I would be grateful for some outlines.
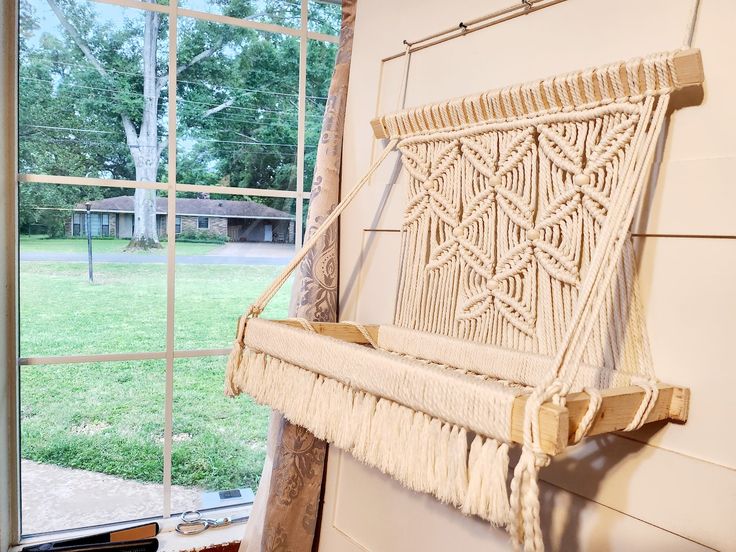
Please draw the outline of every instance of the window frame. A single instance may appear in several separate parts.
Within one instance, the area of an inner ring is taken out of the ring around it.
[[[109,229],[110,229],[109,213],[99,213],[100,219],[100,237],[109,237],[110,235]]]
[[[17,355],[18,351],[17,296],[17,260],[18,254],[17,229],[17,188],[15,184],[17,176],[18,96],[18,11],[16,2],[0,3],[0,44],[6,55],[0,58],[0,101],[0,127],[7,131],[0,133],[0,174],[8,187],[0,196],[0,207],[4,214],[4,226],[0,234],[0,246],[4,252],[0,274],[0,285],[7,290],[2,300],[7,314],[0,319],[0,327],[3,337],[0,341],[0,354],[5,362],[5,377],[0,377],[0,395],[8,400],[8,407],[0,410],[0,451],[7,451],[0,455],[0,550],[7,550],[10,545],[18,542],[20,534],[19,519],[19,431]]]
[[[78,212],[79,211],[74,211],[72,217],[72,237],[82,237],[82,231],[83,223],[82,218],[82,213]]]
[[[209,217],[207,216],[198,216],[197,219],[197,229],[200,230],[209,230]],[[204,222],[204,225],[201,224]]]
[[[18,0],[13,0],[0,6],[0,43],[7,54],[0,63],[0,75],[3,83],[0,94],[0,127],[12,130],[0,136],[0,168],[9,188],[0,201],[6,212],[4,234],[0,235],[0,244],[10,253],[6,255],[7,270],[0,274],[0,283],[6,283],[7,316],[0,323],[8,337],[1,346],[8,362],[7,378],[0,378],[0,392],[14,407],[0,414],[0,450],[8,451],[0,456],[0,550],[7,550],[9,546],[52,539],[63,533],[64,537],[99,531],[99,528],[76,529],[46,535],[41,539],[21,536],[19,420],[19,400],[18,387],[20,366],[36,364],[65,364],[77,362],[166,359],[166,373],[164,419],[164,445],[163,501],[160,518],[165,528],[172,524],[171,487],[173,428],[174,359],[228,355],[230,349],[176,349],[174,337],[174,300],[176,237],[181,231],[181,216],[176,214],[176,192],[191,192],[290,198],[295,200],[295,228],[303,227],[303,206],[305,201],[304,178],[306,122],[307,47],[310,39],[338,44],[340,37],[311,31],[308,27],[309,0],[300,0],[301,18],[299,27],[288,27],[236,18],[179,7],[178,0],[170,0],[168,5],[147,3],[134,0],[88,0],[94,3],[112,5],[136,10],[158,12],[167,16],[169,68],[177,66],[177,29],[179,17],[184,17],[298,37],[299,41],[297,173],[296,190],[290,191],[179,183],[176,179],[177,145],[177,71],[168,71],[168,182],[150,182],[90,177],[78,177],[18,172],[18,45],[19,25]],[[167,282],[166,346],[164,351],[23,357],[19,357],[18,280],[19,263],[17,214],[18,210],[17,185],[26,183],[97,186],[121,188],[148,188],[167,193],[167,212],[176,216],[166,216]],[[303,239],[302,232],[295,232],[295,248],[300,249]]]

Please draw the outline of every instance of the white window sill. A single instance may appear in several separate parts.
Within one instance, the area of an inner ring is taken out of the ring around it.
[[[65,540],[117,529],[139,525],[148,521],[156,521],[159,525],[160,531],[157,537],[159,544],[158,552],[178,552],[225,544],[237,541],[241,541],[244,536],[246,523],[242,522],[219,528],[211,528],[197,535],[183,535],[176,532],[175,527],[181,521],[178,515],[171,518],[145,520],[74,531],[65,531],[22,540],[20,544],[10,547],[9,552],[19,552],[25,546],[58,540]],[[223,509],[203,512],[203,517],[212,519],[224,517],[238,518],[249,515],[252,505],[246,507]]]
[[[158,536],[159,544],[158,552],[177,552],[224,544],[242,540],[245,532],[245,523],[238,523],[227,527],[217,528],[210,529],[197,535],[182,535],[171,529],[161,531]]]

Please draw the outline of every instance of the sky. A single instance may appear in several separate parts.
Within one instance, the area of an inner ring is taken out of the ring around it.
[[[124,24],[125,18],[135,18],[141,16],[139,10],[95,2],[91,0],[74,0],[78,4],[84,4],[91,7],[99,20],[107,22],[114,26],[120,26]],[[27,0],[34,10],[40,26],[31,41],[36,41],[44,31],[58,36],[60,32],[58,22],[46,0]],[[179,6],[189,9],[212,13],[222,13],[222,6],[207,0],[179,0]],[[300,0],[279,0],[285,5],[298,5]],[[256,7],[263,4],[263,0],[252,0]],[[263,18],[257,19],[266,22]],[[257,12],[263,11],[257,9]]]

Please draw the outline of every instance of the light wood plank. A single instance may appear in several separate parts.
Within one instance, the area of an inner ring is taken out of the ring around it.
[[[379,116],[379,118],[375,118],[370,121],[370,124],[373,130],[374,136],[379,139],[388,138],[388,134],[382,122],[382,120]]]
[[[694,86],[702,84],[705,78],[702,61],[702,57],[700,49],[694,48],[681,51],[674,55],[673,61],[678,88],[689,86]]]
[[[340,323],[310,322],[317,333],[347,342],[365,345],[370,343],[361,332],[352,324]],[[374,341],[378,340],[379,325],[364,325],[364,327]],[[277,322],[298,328],[303,328],[302,324],[297,320],[284,319],[275,321]]]
[[[540,429],[540,446],[543,452],[550,455],[555,455],[565,450],[567,446],[571,422],[567,408],[549,402],[542,405],[539,415]],[[524,440],[524,421],[527,396],[520,396],[514,400],[512,412],[512,423],[511,438],[514,443],[522,444]]]
[[[705,80],[701,53],[699,49],[694,48],[686,50],[680,51],[673,56],[674,76],[676,83],[676,89],[680,89],[695,86],[702,84]],[[382,121],[382,117],[378,117],[371,120],[370,122],[375,138],[381,139],[388,138],[388,133]],[[628,93],[628,83],[623,65],[620,69],[622,82]],[[643,67],[640,71],[640,80],[643,81]],[[599,95],[598,89],[595,96]]]
[[[588,407],[589,395],[584,392],[567,395],[566,407],[561,407],[549,402],[541,406],[540,415],[541,449],[548,454],[555,455],[560,453],[573,443],[573,437]],[[602,390],[602,403],[589,432],[589,436],[624,430],[634,417],[644,397],[644,392],[639,386],[626,387]],[[687,421],[689,406],[689,389],[660,383],[658,398],[645,423],[667,420],[682,422]],[[335,323],[311,322],[317,333],[347,342],[368,345],[368,340],[354,325],[345,323]],[[516,398],[513,406],[511,438],[514,443],[523,443],[524,414],[527,400],[527,395]],[[373,340],[378,341],[379,325],[365,325],[364,327]],[[279,320],[278,322],[298,328],[303,326],[296,320]]]
[[[623,430],[629,424],[644,398],[644,391],[638,386],[625,387],[601,390],[603,400],[599,411],[588,434],[589,436]],[[647,419],[647,423],[665,420],[670,420],[683,423],[687,421],[689,402],[689,389],[676,387],[665,384],[660,384],[658,398]],[[569,441],[571,443],[576,430],[588,407],[589,395],[584,392],[569,394],[566,405],[570,416]]]

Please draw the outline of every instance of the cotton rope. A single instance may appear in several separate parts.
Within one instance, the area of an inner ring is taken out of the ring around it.
[[[364,325],[354,321],[345,320],[341,323],[350,325],[356,328],[373,348],[379,348],[377,342],[373,338]]]
[[[391,140],[358,183],[345,198],[341,201],[324,221],[281,273],[252,305],[245,318],[260,315],[265,306],[282,286],[312,248],[318,243],[320,239],[360,192],[383,161],[393,150],[398,140]],[[242,334],[239,338],[242,342]]]
[[[579,423],[574,436],[574,443],[580,442],[584,436],[588,434],[592,426],[592,424],[600,409],[602,402],[602,395],[598,389],[591,387],[585,387],[584,390],[589,396],[589,404],[583,417]]]
[[[590,430],[603,402],[598,388],[635,384],[644,390],[642,402],[626,430],[639,429],[655,407],[658,394],[636,281],[636,265],[629,229],[649,176],[672,90],[678,86],[670,52],[384,116],[380,122],[391,139],[374,164],[241,320],[227,375],[227,390],[234,394],[243,391],[281,411],[292,420],[416,490],[428,492],[468,513],[507,527],[515,546],[526,551],[543,551],[539,511],[538,471],[551,461],[541,447],[540,409],[547,400],[564,407],[566,394],[584,388],[591,399],[572,440],[580,441]],[[381,326],[377,342],[364,326],[351,322],[373,349],[316,334],[310,322],[298,320],[305,331],[256,318],[307,253],[356,196],[395,146],[400,150],[409,179],[409,196],[402,229],[401,264],[394,326]],[[513,400],[527,393],[521,454],[507,493],[506,480]],[[405,101],[410,51],[407,47],[400,103]],[[468,431],[476,434],[468,449]]]
[[[316,330],[312,323],[306,319],[302,317],[292,317],[285,320],[289,320],[294,321],[300,324],[304,330],[312,332],[316,332]]]

